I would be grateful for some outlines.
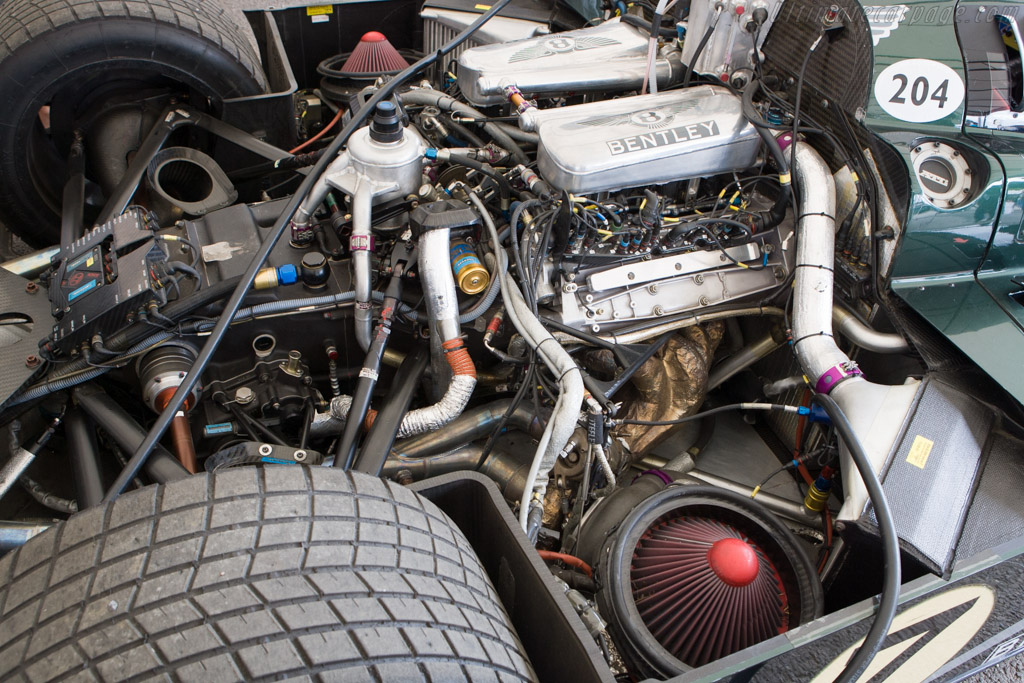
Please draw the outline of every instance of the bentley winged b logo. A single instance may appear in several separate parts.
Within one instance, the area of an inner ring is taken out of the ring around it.
[[[608,46],[622,44],[617,39],[599,36],[590,36],[575,38],[564,35],[545,40],[533,45],[524,48],[514,53],[509,60],[510,64],[549,56],[562,53],[583,51]]]
[[[597,117],[578,121],[577,126],[613,126],[625,124],[629,124],[654,130],[663,129],[669,127],[675,118],[676,114],[691,110],[696,106],[694,102],[686,101],[657,107],[653,107],[634,112]]]

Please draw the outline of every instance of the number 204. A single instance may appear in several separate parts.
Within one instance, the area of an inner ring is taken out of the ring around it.
[[[897,104],[906,104],[907,100],[905,94],[909,86],[909,95],[912,106],[920,106],[924,104],[930,99],[938,103],[938,108],[942,109],[948,100],[949,79],[945,79],[936,87],[932,89],[929,79],[925,76],[921,76],[915,79],[912,85],[906,75],[897,73],[892,76],[893,82],[899,83],[897,91],[888,101]]]

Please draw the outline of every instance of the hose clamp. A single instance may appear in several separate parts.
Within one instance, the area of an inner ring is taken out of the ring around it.
[[[827,394],[843,381],[852,377],[862,376],[863,374],[855,362],[851,360],[847,360],[834,366],[821,375],[818,379],[815,385],[815,392],[822,394]]]

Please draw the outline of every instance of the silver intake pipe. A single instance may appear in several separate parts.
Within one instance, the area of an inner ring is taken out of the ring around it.
[[[837,303],[832,310],[832,321],[839,333],[855,345],[868,351],[884,354],[897,354],[910,352],[910,348],[906,340],[898,334],[880,332],[866,325],[851,313]]]
[[[439,338],[442,342],[458,338],[460,334],[459,315],[456,288],[450,257],[450,229],[437,229],[426,232],[419,237],[418,252],[418,266],[430,322]]]
[[[898,436],[919,388],[919,381],[909,379],[904,385],[886,386],[867,382],[857,366],[838,346],[832,334],[836,194],[834,179],[828,166],[816,151],[806,143],[797,143],[795,181],[800,195],[797,252],[794,288],[792,327],[793,344],[798,361],[812,388],[819,393],[829,394],[839,405],[851,423],[875,470],[881,470]],[[837,520],[854,520],[861,516],[869,500],[865,486],[844,445],[841,461],[846,498]]]
[[[371,274],[371,260],[373,241],[371,229],[372,221],[372,205],[374,194],[372,182],[361,180],[353,197],[353,226],[350,241],[353,268],[355,299],[354,321],[356,338],[360,347],[365,351],[369,348],[372,337],[372,324],[373,320],[371,298],[372,281]]]

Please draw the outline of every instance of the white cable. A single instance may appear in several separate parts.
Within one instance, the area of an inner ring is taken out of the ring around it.
[[[518,286],[508,272],[507,256],[501,247],[496,228],[482,201],[471,192],[469,197],[481,214],[492,241],[499,264],[499,273],[504,274],[501,283],[501,290],[508,318],[557,378],[561,389],[550,418],[538,445],[524,488],[519,515],[520,524],[526,531],[532,499],[542,501],[547,488],[548,476],[562,450],[573,435],[585,393],[581,371],[564,347],[556,341],[530,309]]]
[[[649,86],[650,90],[650,94],[658,94],[657,74],[654,68],[656,58],[657,40],[656,36],[660,25],[655,27],[652,23],[652,34],[649,39],[647,66],[644,81],[644,87],[640,93],[644,95],[644,91]],[[654,16],[654,21],[658,21],[658,18],[665,13],[669,5],[669,0],[660,0],[655,9]]]

